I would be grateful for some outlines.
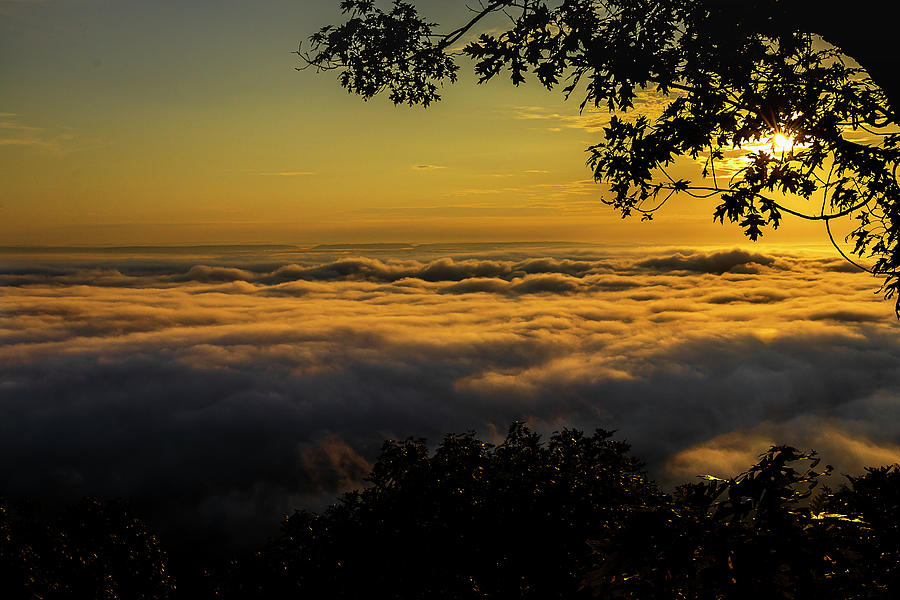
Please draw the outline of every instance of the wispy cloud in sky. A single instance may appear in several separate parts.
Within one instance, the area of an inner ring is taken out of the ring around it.
[[[273,172],[262,172],[258,175],[271,176],[281,176],[285,177],[306,176],[316,175],[317,173],[313,171],[277,171]]]
[[[44,128],[26,124],[21,122],[15,113],[0,113],[0,146],[26,147],[55,152],[62,152],[68,143],[75,139],[75,135],[70,131],[51,132]]]
[[[511,108],[516,119],[530,121],[547,121],[559,126],[553,126],[546,128],[551,131],[561,131],[565,128],[574,129],[579,129],[594,133],[600,133],[609,124],[612,114],[604,107],[596,107],[588,104],[580,113],[575,106],[572,112],[563,113],[540,106],[515,106]],[[656,93],[648,91],[638,91],[634,100],[635,109],[626,113],[619,113],[620,118],[628,119],[633,115],[644,115],[652,121],[662,114],[666,106],[673,98],[667,98]]]
[[[562,113],[550,111],[541,107],[529,106],[525,107],[514,107],[516,118],[520,120],[533,121],[547,121],[560,124],[560,127],[551,126],[547,128],[552,131],[561,131],[562,127],[585,130],[591,132],[599,132],[609,124],[610,115],[606,112],[588,108],[584,113]]]

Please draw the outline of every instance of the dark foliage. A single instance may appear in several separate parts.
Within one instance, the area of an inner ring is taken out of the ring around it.
[[[448,435],[431,456],[422,439],[386,442],[369,479],[370,487],[347,495],[322,515],[299,511],[285,521],[281,538],[255,556],[248,572],[243,564],[235,564],[219,590],[224,597],[287,598],[303,591],[334,598],[577,598],[580,576],[591,553],[585,539],[608,536],[631,510],[650,510],[664,498],[644,477],[639,461],[627,455],[628,445],[610,440],[611,433],[599,430],[592,436],[564,429],[544,443],[523,424],[516,423],[502,444],[495,447],[475,439],[474,434]]]
[[[840,12],[825,19],[819,14],[840,6],[832,2],[822,6],[802,0],[755,0],[740,2],[713,0],[499,0],[480,3],[457,28],[445,32],[421,17],[414,4],[396,0],[386,13],[371,0],[342,0],[341,7],[348,19],[343,25],[325,27],[311,37],[310,51],[297,51],[305,67],[340,71],[340,84],[367,99],[386,89],[394,103],[426,106],[439,99],[438,87],[456,80],[458,54],[469,57],[481,82],[505,73],[516,86],[531,76],[549,90],[562,86],[565,96],[578,95],[581,107],[599,107],[614,113],[601,141],[587,149],[594,179],[607,185],[604,201],[625,217],[636,213],[649,220],[672,196],[683,195],[711,199],[714,221],[736,223],[750,240],[757,240],[767,227],[778,228],[785,214],[824,222],[828,238],[847,259],[855,263],[834,239],[830,222],[843,217],[855,219],[847,251],[873,260],[872,272],[884,278],[883,291],[890,298],[900,287],[900,191],[896,177],[900,156],[897,111],[900,93],[880,45],[860,43],[865,37],[843,35]],[[853,43],[876,69],[884,85],[880,87],[865,70],[852,65],[840,49],[813,35],[836,33],[829,38]],[[699,162],[696,177],[685,179],[670,173],[678,159]],[[505,16],[500,31],[484,24],[495,13]],[[647,97],[656,99],[660,110],[634,109]],[[887,8],[885,0],[864,0],[869,8]]]
[[[803,454],[790,447],[773,447],[749,470],[731,481],[707,477],[705,482],[681,486],[663,509],[635,515],[611,538],[594,543],[598,564],[586,581],[604,597],[637,599],[676,598],[692,599],[747,598],[787,599],[791,598],[846,599],[856,597],[860,580],[848,571],[856,561],[846,546],[846,531],[858,529],[855,522],[843,516],[816,512],[808,501],[821,473],[814,471],[819,461],[811,454]],[[811,461],[811,465],[797,469],[793,463]]]
[[[110,600],[119,598],[138,599],[163,599],[171,597],[174,590],[174,582],[167,572],[167,559],[155,536],[120,502],[104,503],[96,499],[86,499],[55,517],[47,516],[39,506],[33,503],[11,504],[0,499],[0,591],[3,598],[16,599],[38,599],[45,598]]]
[[[708,476],[663,495],[647,478],[626,444],[612,440],[610,432],[599,430],[589,437],[576,430],[562,430],[545,442],[521,423],[515,423],[503,443],[493,447],[470,434],[450,435],[431,453],[422,439],[386,442],[364,489],[348,493],[321,515],[299,510],[283,521],[282,535],[255,551],[211,570],[202,567],[205,556],[180,566],[178,596],[186,598],[527,598],[581,598],[717,600],[772,599],[874,600],[900,597],[900,471],[897,466],[870,468],[835,491],[817,484],[830,467],[819,470],[816,455],[785,446],[771,448],[747,471],[730,480]],[[174,598],[176,587],[157,539],[121,504],[87,500],[53,518],[31,505],[0,502],[0,586],[6,598]]]
[[[849,597],[873,597],[900,598],[900,471],[898,465],[889,467],[867,468],[865,474],[860,476],[849,476],[849,486],[843,487],[823,502],[823,509],[837,515],[850,515],[859,520],[845,538],[847,550],[855,559],[854,563],[857,586],[869,594]],[[878,596],[876,592],[881,592],[883,596]]]

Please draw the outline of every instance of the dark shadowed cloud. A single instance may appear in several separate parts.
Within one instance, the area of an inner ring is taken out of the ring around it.
[[[272,251],[262,258],[222,251],[219,256],[156,256],[20,262],[3,271],[0,322],[0,480],[9,492],[63,498],[91,494],[133,497],[164,526],[201,539],[211,530],[268,532],[294,506],[320,507],[340,492],[360,484],[383,439],[474,429],[489,438],[520,417],[546,433],[562,426],[616,428],[648,462],[654,476],[667,483],[681,482],[695,473],[741,469],[772,441],[816,448],[847,471],[900,458],[900,338],[891,307],[874,294],[870,277],[846,270],[832,258],[809,254],[766,254],[737,250],[586,251],[549,246],[528,248],[316,249],[305,252]]]

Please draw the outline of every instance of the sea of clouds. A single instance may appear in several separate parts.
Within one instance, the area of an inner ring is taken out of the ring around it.
[[[544,244],[336,247],[243,247],[2,250],[0,263],[0,492],[66,500],[88,495],[131,498],[163,529],[200,539],[270,533],[293,507],[321,508],[343,491],[360,486],[384,439],[423,435],[436,442],[445,432],[474,430],[485,440],[500,441],[512,419],[523,419],[544,434],[563,427],[615,429],[647,463],[651,476],[669,487],[699,473],[732,474],[749,466],[757,454],[776,442],[814,449],[843,472],[900,461],[900,331],[892,306],[877,294],[878,282],[833,255],[729,249],[622,249]]]

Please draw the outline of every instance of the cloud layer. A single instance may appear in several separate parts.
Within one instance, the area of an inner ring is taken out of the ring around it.
[[[8,490],[61,498],[89,494],[135,497],[161,524],[204,539],[213,531],[258,531],[295,506],[320,507],[338,492],[360,484],[383,439],[472,429],[495,440],[513,418],[524,418],[545,433],[564,426],[617,428],[662,482],[681,482],[700,472],[724,473],[745,467],[772,441],[816,448],[844,471],[900,459],[900,339],[891,307],[874,294],[874,281],[833,258],[808,254],[768,254],[738,249],[608,250],[546,247],[321,248],[303,252],[226,250],[202,256],[177,251],[137,257],[127,253],[9,260],[0,276],[4,288],[0,326],[0,479]]]

